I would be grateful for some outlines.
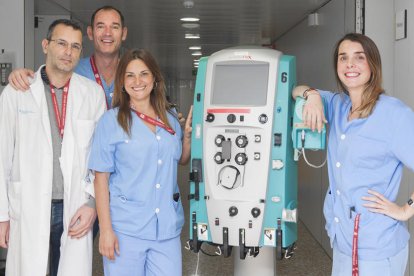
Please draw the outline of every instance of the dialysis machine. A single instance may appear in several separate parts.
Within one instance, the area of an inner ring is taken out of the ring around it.
[[[258,48],[231,48],[220,51],[207,58],[202,58],[199,63],[193,106],[193,124],[190,183],[190,246],[197,253],[202,242],[209,242],[220,246],[220,250],[224,256],[230,256],[233,247],[239,247],[240,258],[244,259],[247,254],[256,256],[262,246],[277,247],[278,258],[282,257],[283,249],[291,250],[297,238],[296,211],[297,203],[297,166],[295,161],[291,136],[292,126],[293,103],[291,92],[296,82],[295,75],[295,58],[275,50],[256,47]]]
[[[237,47],[219,51],[210,56],[200,59],[196,83],[193,108],[190,183],[190,249],[197,253],[204,241],[217,247],[217,252],[225,257],[230,256],[234,247],[241,260],[249,256],[257,256],[264,246],[276,248],[276,258],[291,257],[297,237],[297,154],[302,147],[317,148],[324,147],[324,133],[314,134],[300,124],[301,112],[294,112],[294,104],[291,93],[296,83],[295,58],[272,49],[257,47]],[[305,137],[310,139],[304,143]]]

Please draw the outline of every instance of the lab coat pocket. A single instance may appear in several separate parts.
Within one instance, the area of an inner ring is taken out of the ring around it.
[[[87,148],[90,146],[96,123],[94,120],[83,120],[77,119],[75,125],[75,134],[76,142],[79,146],[83,148]]]
[[[14,220],[20,220],[21,200],[21,182],[11,182],[9,186],[8,196],[9,198],[9,217]]]

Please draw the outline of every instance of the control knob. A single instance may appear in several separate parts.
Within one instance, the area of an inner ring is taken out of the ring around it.
[[[259,121],[261,124],[265,124],[268,120],[268,118],[266,114],[261,114],[259,117]]]
[[[218,164],[222,164],[224,161],[223,157],[222,159],[222,154],[221,152],[217,152],[214,157],[214,161]]]
[[[233,206],[229,208],[229,215],[232,217],[237,215],[238,214],[238,210],[237,207]]]
[[[215,118],[214,114],[210,113],[208,113],[206,119],[207,122],[213,122]]]
[[[245,165],[245,163],[246,163],[248,159],[245,153],[238,153],[235,157],[235,162],[239,165]]]
[[[260,214],[261,212],[259,208],[256,207],[252,209],[251,212],[251,213],[254,218],[257,218]]]
[[[236,145],[241,148],[243,148],[247,146],[248,142],[248,140],[246,136],[242,135],[241,135],[237,137],[236,140]]]
[[[222,146],[222,142],[226,139],[225,138],[223,135],[217,135],[216,139],[215,137],[215,142],[216,146],[220,147]]]
[[[229,114],[227,117],[227,121],[230,123],[234,123],[236,120],[236,116],[233,114]]]

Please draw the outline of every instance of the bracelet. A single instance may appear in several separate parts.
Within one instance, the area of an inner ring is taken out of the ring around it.
[[[313,91],[314,91],[318,94],[319,94],[315,88],[313,88],[309,87],[311,88],[307,88],[303,93],[302,97],[306,100],[307,100],[309,95],[311,95],[310,92]]]

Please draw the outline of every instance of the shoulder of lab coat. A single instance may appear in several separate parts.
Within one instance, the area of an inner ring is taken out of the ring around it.
[[[80,88],[78,93],[83,93],[82,97],[90,97],[94,100],[95,104],[90,107],[96,112],[94,120],[97,121],[100,117],[106,110],[106,103],[105,94],[101,86],[95,82],[87,78],[76,73],[73,73],[71,80],[71,84],[72,83]]]
[[[79,94],[76,98],[82,100],[90,97],[93,103],[89,108],[93,111],[94,116],[93,120],[97,121],[100,117],[106,110],[106,101],[104,92],[101,86],[95,82],[76,73],[73,73],[71,77],[70,90],[74,91]],[[30,91],[32,92],[38,105],[40,106],[41,97],[44,95],[44,87],[40,72],[43,65],[41,65],[35,75],[31,80]]]

